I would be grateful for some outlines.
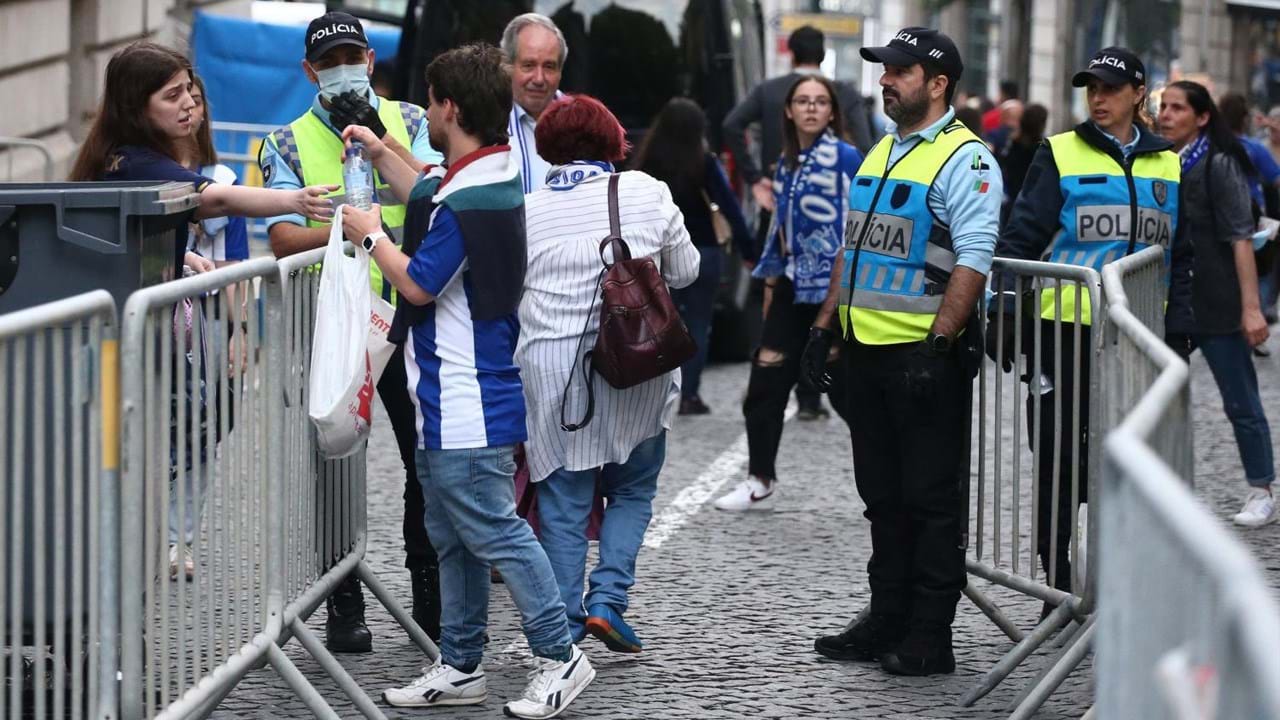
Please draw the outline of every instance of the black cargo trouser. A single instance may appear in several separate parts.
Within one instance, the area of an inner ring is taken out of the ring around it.
[[[405,568],[437,566],[436,554],[429,540],[425,525],[425,505],[422,489],[417,476],[415,454],[417,443],[416,412],[409,394],[402,346],[397,346],[377,384],[378,394],[390,420],[405,473],[405,481],[403,493],[404,507],[402,529],[406,555]]]
[[[950,625],[967,578],[964,562],[965,515],[972,381],[960,364],[957,351],[937,356],[920,343],[873,346],[852,341],[844,347],[849,361],[847,379],[855,480],[871,526],[872,554],[868,564],[873,613],[905,618],[916,624]]]
[[[1054,336],[1054,321],[1041,320],[1041,372],[1053,387],[1039,396],[1038,415],[1034,403],[1041,385],[1034,376],[1029,383],[1026,404],[1028,443],[1036,451],[1033,419],[1038,417],[1040,423],[1037,516],[1037,552],[1047,578],[1050,573],[1050,558],[1055,557],[1052,585],[1061,590],[1071,590],[1069,548],[1073,528],[1072,514],[1073,453],[1078,452],[1078,462],[1073,465],[1078,473],[1079,503],[1087,502],[1090,416],[1090,366],[1091,330],[1089,325],[1080,326],[1080,376],[1074,374],[1075,327],[1072,323],[1062,322],[1060,340]],[[1054,504],[1053,495],[1055,445],[1058,453],[1057,547],[1052,549]],[[1073,396],[1078,387],[1080,395],[1078,417],[1073,409]],[[1035,374],[1034,357],[1027,362],[1027,374]],[[1079,420],[1079,434],[1074,433],[1077,416]]]

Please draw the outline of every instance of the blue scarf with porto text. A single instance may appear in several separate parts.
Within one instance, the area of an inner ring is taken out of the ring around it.
[[[773,181],[775,209],[759,261],[752,276],[762,278],[786,276],[793,282],[796,304],[819,304],[825,299],[834,260],[841,246],[848,201],[848,188],[843,180],[843,156],[850,147],[843,143],[828,128],[809,148],[798,155],[795,169],[789,168],[784,160],[779,162]]]

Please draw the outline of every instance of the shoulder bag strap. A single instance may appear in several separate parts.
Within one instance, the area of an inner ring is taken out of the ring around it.
[[[593,381],[592,351],[581,353],[582,346],[587,336],[591,319],[595,315],[596,303],[601,297],[604,277],[610,266],[604,259],[604,250],[615,242],[619,246],[615,251],[614,257],[615,263],[619,258],[630,259],[629,249],[621,238],[618,203],[618,187],[619,177],[617,173],[610,175],[608,187],[608,204],[610,231],[609,236],[600,243],[600,251],[603,267],[598,278],[596,291],[575,351],[575,361],[570,371],[562,397],[560,413],[561,429],[567,432],[575,432],[587,426],[593,417],[595,407]],[[569,391],[579,364],[583,366],[583,376],[587,391],[587,407],[581,420],[575,423],[568,422],[566,415]]]

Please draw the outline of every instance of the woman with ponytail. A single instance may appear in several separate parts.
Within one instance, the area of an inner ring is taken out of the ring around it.
[[[1159,129],[1179,152],[1182,169],[1184,215],[1195,249],[1192,301],[1195,327],[1185,341],[1174,344],[1188,355],[1198,347],[1207,361],[1221,393],[1224,408],[1232,424],[1249,488],[1241,511],[1232,518],[1237,525],[1256,528],[1276,520],[1276,505],[1271,488],[1276,474],[1269,426],[1262,403],[1251,349],[1267,340],[1269,331],[1260,306],[1254,251],[1256,224],[1247,178],[1254,173],[1248,154],[1219,111],[1206,88],[1192,81],[1172,82],[1160,99]]]

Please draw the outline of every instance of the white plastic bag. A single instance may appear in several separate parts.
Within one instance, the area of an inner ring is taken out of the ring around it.
[[[396,346],[387,339],[394,316],[395,309],[393,305],[375,294],[370,289],[371,301],[371,310],[369,321],[367,350],[370,358],[372,378],[376,386]],[[384,275],[384,282],[390,282]]]
[[[343,251],[342,210],[340,205],[335,212],[319,284],[311,359],[309,415],[316,428],[319,448],[327,460],[346,457],[359,450],[370,431],[372,399],[375,391],[376,378],[369,350],[373,296],[369,283],[369,255],[361,248],[355,248],[355,257],[347,258]]]

